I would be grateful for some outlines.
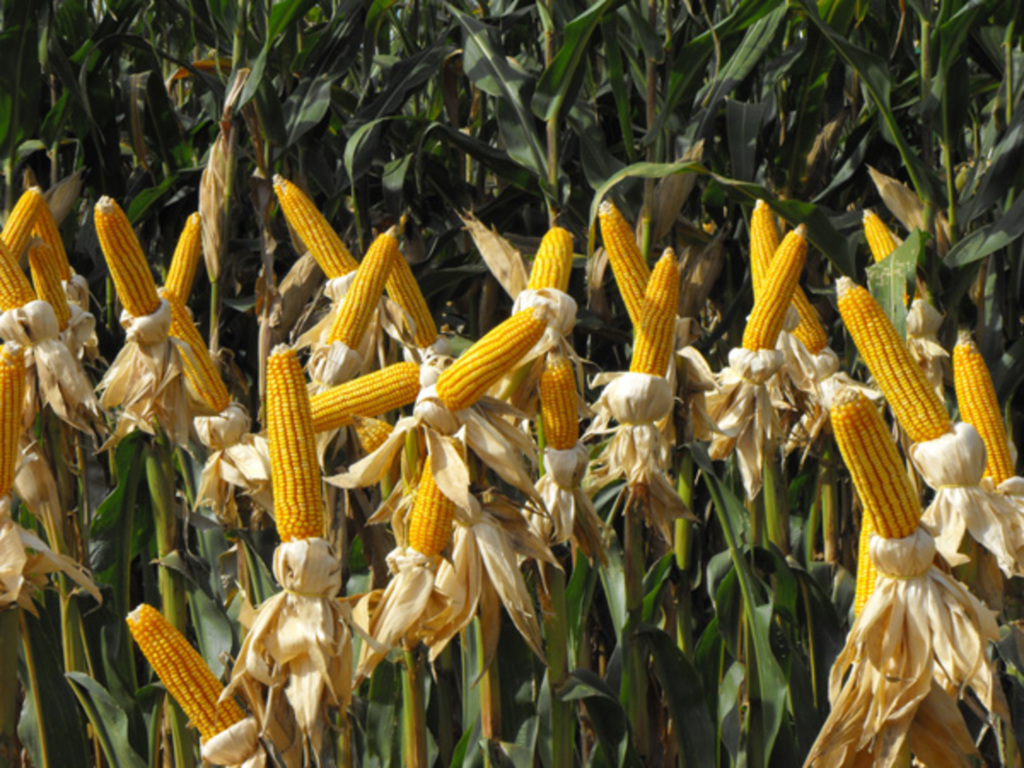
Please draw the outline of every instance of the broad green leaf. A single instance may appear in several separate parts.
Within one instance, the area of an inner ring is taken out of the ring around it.
[[[98,740],[108,762],[115,768],[145,768],[146,763],[131,747],[128,740],[128,721],[125,712],[102,686],[86,674],[72,671],[65,674],[92,727],[94,736]]]
[[[612,764],[620,767],[641,765],[631,743],[627,716],[616,696],[606,682],[589,670],[577,669],[571,673],[563,689],[561,697],[563,701],[582,701],[595,728],[598,739],[607,757]]]
[[[282,105],[286,133],[285,148],[293,146],[325,117],[330,106],[333,78],[329,76],[321,76],[313,80],[304,80]]]
[[[1024,196],[1018,196],[1010,207],[994,221],[972,232],[953,247],[945,256],[944,263],[951,268],[963,267],[1011,245],[1024,234]]]
[[[294,21],[301,18],[314,5],[316,0],[279,0],[272,5],[270,12],[270,23],[266,33],[267,40],[272,41]]]
[[[906,327],[908,287],[913,285],[917,266],[924,253],[928,237],[919,230],[914,230],[900,246],[883,261],[867,267],[867,287],[869,291],[879,303],[902,337],[906,338]]]

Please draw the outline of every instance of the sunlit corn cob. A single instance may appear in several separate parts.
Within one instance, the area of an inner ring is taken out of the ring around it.
[[[865,288],[855,285],[849,278],[843,277],[837,283],[838,308],[858,350],[887,400],[898,421],[914,443],[936,438],[950,431],[950,419],[939,397],[927,381],[921,368],[914,362],[905,343],[881,307]]]
[[[342,276],[357,269],[358,265],[340,238],[306,194],[295,185],[276,174],[273,180],[275,191],[283,212],[289,223],[302,240],[329,279]]]
[[[921,507],[891,434],[876,406],[855,389],[845,389],[837,395],[830,410],[830,416],[836,440],[853,480],[864,509],[864,514],[877,534],[885,538],[903,538],[916,531],[921,513]]]
[[[170,305],[172,320],[170,330],[170,335],[186,343],[192,353],[191,359],[187,356],[181,356],[185,375],[190,385],[211,408],[216,413],[220,413],[229,406],[230,397],[225,384],[209,353],[208,348],[195,325],[189,312],[183,303],[165,293],[165,297]]]
[[[576,380],[572,363],[567,357],[560,355],[548,355],[540,380],[539,391],[544,438],[548,446],[556,450],[568,450],[576,445],[579,435]]]
[[[187,304],[192,288],[197,267],[202,251],[202,227],[200,213],[194,212],[188,218],[177,243],[164,285],[164,291],[168,298],[174,298],[183,303]]]
[[[95,205],[95,222],[98,238],[119,298],[126,311],[132,316],[139,317],[153,313],[160,305],[153,277],[140,244],[124,212],[112,198],[104,196]]]
[[[613,203],[607,200],[601,203],[599,210],[599,217],[602,239],[624,303],[634,327],[638,327],[641,322],[643,299],[647,283],[650,277],[650,268],[644,260],[632,230]]]
[[[5,496],[10,493],[19,456],[19,439],[21,432],[21,418],[25,395],[26,375],[24,352],[21,346],[14,342],[6,342],[0,350],[0,496]]]
[[[401,362],[333,387],[312,396],[310,400],[313,428],[316,433],[351,424],[353,416],[374,417],[414,402],[420,390],[419,366],[411,362]]]
[[[282,542],[321,537],[323,532],[323,502],[321,492],[321,481],[306,382],[298,358],[293,350],[280,347],[268,359],[265,417],[267,428],[276,527]]]
[[[877,580],[877,569],[870,555],[870,539],[874,531],[870,516],[864,515],[861,522],[861,528],[858,546],[858,558],[855,587],[854,614],[858,616],[874,590]]]
[[[750,252],[752,285],[755,297],[759,295],[765,277],[770,271],[771,263],[779,246],[780,238],[774,214],[770,207],[762,200],[758,200],[751,215],[750,230]]]
[[[552,288],[565,293],[568,289],[573,256],[573,239],[569,232],[559,227],[552,227],[543,238],[531,269],[528,288],[534,290],[545,288]]]
[[[437,327],[430,309],[410,268],[404,257],[399,253],[393,260],[391,271],[387,278],[386,289],[389,296],[409,315],[415,326],[414,343],[420,348],[429,347],[438,340]]]
[[[986,474],[997,486],[1015,473],[1005,425],[989,370],[974,341],[966,333],[961,335],[953,352],[954,382],[961,420],[975,428],[985,443],[987,455]]]
[[[660,377],[665,376],[674,352],[675,320],[678,307],[680,274],[674,250],[668,247],[656,265],[646,286],[640,324],[636,326],[635,342],[630,367],[630,371]]]
[[[828,337],[816,310],[800,286],[794,291],[793,304],[799,313],[800,321],[792,334],[802,342],[809,351],[815,354],[820,353],[828,343]]]
[[[475,343],[438,377],[436,391],[439,398],[451,411],[458,411],[470,406],[476,402],[533,347],[542,336],[547,325],[544,315],[535,307],[522,310],[500,324]]]
[[[437,487],[429,459],[424,466],[417,489],[412,509],[406,522],[407,530],[407,543],[410,548],[427,557],[433,557],[441,553],[452,537],[455,503],[444,495]]]
[[[43,205],[38,212],[32,232],[36,236],[52,249],[61,280],[66,281],[71,280],[72,272],[67,257],[65,247],[56,222],[48,205]]]
[[[3,230],[0,236],[13,258],[20,263],[20,259],[26,248],[38,215],[41,209],[47,206],[41,190],[37,187],[30,187],[23,192],[4,225]]]
[[[402,258],[392,229],[376,238],[362,261],[336,315],[328,337],[329,342],[340,341],[351,349],[356,349],[365,334],[374,311],[383,293],[384,287],[395,263]]]
[[[875,263],[880,262],[887,258],[898,247],[891,232],[881,219],[873,211],[866,209],[863,215],[863,225],[866,238]]]
[[[36,299],[36,295],[27,277],[17,262],[11,255],[4,244],[0,240],[0,310],[5,311],[18,308]]]
[[[68,326],[71,314],[66,294],[61,282],[60,269],[51,247],[39,239],[34,239],[29,246],[29,264],[35,291],[38,298],[50,304],[57,318],[59,331],[64,331]]]
[[[143,654],[167,690],[197,729],[204,741],[244,719],[245,714],[233,699],[218,701],[224,687],[210,670],[201,656],[175,628],[152,606],[142,603],[129,614],[126,620],[132,635]]]
[[[384,443],[393,431],[393,426],[387,422],[377,418],[356,418],[354,427],[356,434],[364,453],[371,454]]]
[[[806,259],[807,247],[804,226],[800,225],[786,235],[779,247],[771,265],[771,271],[766,277],[760,295],[755,298],[755,302],[744,332],[742,346],[749,350],[773,349],[784,326],[785,318]]]

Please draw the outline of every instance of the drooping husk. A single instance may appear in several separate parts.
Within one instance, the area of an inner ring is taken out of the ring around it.
[[[242,768],[263,768],[266,764],[266,754],[259,741],[259,729],[254,717],[250,716],[204,741],[201,746],[201,756],[204,761],[211,764]]]
[[[196,493],[196,507],[205,506],[211,507],[223,523],[234,525],[239,523],[235,494],[240,491],[250,497],[253,502],[272,515],[273,508],[269,454],[266,437],[250,433],[251,422],[243,406],[233,401],[222,413],[214,416],[197,416],[194,420],[195,429],[200,441],[210,451],[204,465]]]
[[[941,402],[945,399],[945,381],[951,374],[949,353],[938,340],[937,335],[945,317],[932,305],[925,300],[918,298],[912,302],[906,318],[907,346],[916,363],[922,368],[928,381],[938,394]]]
[[[580,486],[589,464],[589,453],[580,441],[574,447],[563,451],[548,447],[544,451],[545,473],[536,484],[537,491],[542,499],[547,512],[529,516],[528,521],[532,529],[542,540],[559,544],[571,539],[587,558],[607,563],[604,547],[605,535],[605,525],[597,514],[592,501]]]

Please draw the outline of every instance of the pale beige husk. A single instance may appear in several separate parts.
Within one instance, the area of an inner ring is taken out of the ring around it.
[[[686,409],[687,425],[684,439],[711,440],[714,432],[713,423],[707,410],[707,395],[717,390],[716,377],[706,359],[692,344],[701,334],[700,326],[694,318],[677,318],[675,330],[677,356],[679,365],[669,365],[668,378],[673,390]],[[675,420],[669,415],[660,426],[668,439],[672,440]]]
[[[938,341],[937,334],[944,320],[944,316],[932,305],[924,299],[917,298],[912,302],[906,318],[907,345],[912,357],[925,373],[926,378],[942,402],[945,398],[945,382],[951,375],[949,352]]]
[[[85,277],[76,273],[72,272],[70,279],[66,281],[62,281],[62,285],[68,302],[71,307],[76,307],[84,313],[89,315],[90,303],[90,296],[88,282]]]
[[[266,754],[259,741],[259,728],[254,717],[250,716],[204,741],[201,746],[201,757],[205,762],[215,765],[243,768],[263,768],[267,765]]]
[[[545,474],[537,481],[536,488],[543,501],[546,512],[533,515],[528,518],[529,525],[542,541],[558,544],[571,540],[589,559],[606,562],[605,545],[605,525],[598,515],[590,498],[580,487],[590,462],[590,455],[579,440],[574,448],[559,450],[549,447],[545,448],[544,457]]]
[[[1000,713],[1004,707],[986,651],[987,644],[999,637],[994,614],[953,578],[934,567],[935,541],[925,529],[919,529],[903,540],[872,536],[870,553],[879,571],[877,586],[853,625],[844,648],[831,670],[829,695],[833,707],[804,765],[837,768],[868,766],[887,768],[897,765],[909,733],[911,747],[921,758],[934,756],[941,746],[927,729],[939,724],[951,733],[943,760],[929,765],[968,766],[975,753],[961,754],[953,748],[970,749],[971,741],[962,737],[965,729],[954,702],[969,688],[988,711]]]
[[[79,361],[93,363],[100,359],[98,340],[95,329],[96,322],[94,316],[89,310],[89,298],[87,282],[80,275],[72,275],[72,279],[62,283],[68,296],[70,315],[67,328],[60,335],[73,356]],[[81,292],[81,305],[71,298],[73,293]]]
[[[273,500],[268,446],[265,436],[250,433],[251,421],[241,403],[233,402],[223,412],[215,416],[199,416],[194,419],[195,431],[201,443],[210,451],[203,468],[196,493],[195,507],[207,506],[212,508],[222,522],[238,524],[236,493],[242,492],[268,513],[273,514]]]

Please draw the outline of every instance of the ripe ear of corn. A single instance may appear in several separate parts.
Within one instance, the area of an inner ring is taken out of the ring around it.
[[[571,361],[563,355],[548,355],[540,380],[539,390],[542,422],[545,442],[555,450],[568,450],[575,446],[579,437],[579,430],[575,373]]]
[[[800,322],[792,334],[801,341],[808,350],[814,354],[820,353],[828,343],[828,338],[817,311],[801,288],[797,286],[793,299],[793,304],[796,308],[800,317]]]
[[[368,418],[356,416],[354,420],[354,427],[356,434],[364,453],[371,454],[384,443],[393,431],[392,425],[382,420],[374,418]]]
[[[68,327],[71,313],[66,294],[62,285],[59,266],[51,248],[36,237],[29,245],[29,265],[36,293],[39,299],[50,304],[56,316],[59,330],[63,331]]]
[[[124,212],[112,198],[104,196],[96,204],[94,213],[98,238],[119,297],[126,311],[137,318],[155,312],[160,303],[154,279],[140,244]]]
[[[200,655],[176,629],[154,607],[142,603],[128,615],[126,621],[136,643],[167,690],[198,730],[204,741],[244,719],[245,714],[233,699],[218,702],[224,687],[209,669]]]
[[[67,281],[71,279],[72,273],[60,232],[52,213],[48,205],[43,205],[37,215],[32,234],[38,237],[52,249],[54,258],[62,281]]]
[[[472,346],[438,377],[436,385],[437,395],[449,410],[456,411],[469,407],[476,402],[539,341],[547,326],[546,316],[536,306],[517,313],[494,328]]]
[[[452,537],[455,503],[441,492],[434,479],[429,458],[425,463],[416,492],[413,506],[406,524],[407,530],[407,543],[410,548],[427,557],[435,557],[441,553]]]
[[[276,526],[282,542],[321,537],[323,533],[323,506],[320,471],[318,463],[307,387],[300,363],[294,351],[280,346],[268,360],[265,414],[266,419]]]
[[[651,272],[641,253],[632,229],[626,222],[614,204],[606,200],[600,204],[599,215],[601,234],[620,293],[634,327],[639,327],[642,321],[643,298]]]
[[[1,240],[0,242],[0,310],[5,311],[21,307],[37,298],[35,293],[26,275]]]
[[[388,294],[408,315],[414,324],[414,343],[421,348],[429,347],[437,341],[438,333],[436,324],[420,288],[406,260],[399,251],[393,261],[391,271],[387,278],[386,287]]]
[[[784,326],[785,318],[806,259],[807,247],[804,228],[802,224],[787,234],[780,245],[771,265],[771,272],[766,278],[760,295],[755,298],[754,307],[748,319],[743,338],[742,346],[749,350],[773,349]]]
[[[273,182],[277,197],[286,218],[326,275],[330,279],[342,276],[356,270],[358,265],[340,238],[306,194],[294,184],[279,175],[275,175]]]
[[[208,348],[195,325],[189,312],[181,301],[164,293],[171,308],[171,320],[170,335],[186,343],[192,354],[191,359],[183,355],[182,359],[185,376],[191,386],[216,414],[226,409],[231,401],[225,384],[210,355]]]
[[[5,342],[0,350],[0,496],[7,496],[11,490],[20,453],[19,446],[22,424],[22,411],[25,399],[26,373],[23,347],[14,342]]]
[[[552,288],[565,293],[568,289],[573,257],[573,239],[569,232],[559,227],[552,227],[543,238],[533,263],[527,288],[533,290]]]
[[[757,200],[751,216],[750,227],[750,243],[751,275],[754,294],[756,299],[760,292],[766,275],[770,273],[771,264],[780,243],[780,237],[774,214],[770,207],[762,200]]]
[[[376,308],[394,264],[402,258],[392,228],[375,239],[359,267],[355,277],[338,310],[328,336],[329,342],[340,341],[351,349],[357,349],[368,328],[371,317]]]
[[[669,247],[658,262],[647,284],[641,314],[641,322],[636,328],[635,344],[630,367],[630,371],[661,377],[665,376],[674,352],[675,322],[679,299],[680,273],[674,250]]]
[[[837,284],[838,306],[841,316],[859,351],[901,425],[914,443],[936,438],[950,431],[950,419],[938,396],[928,383],[922,370],[913,360],[905,343],[879,304],[866,289],[856,285],[848,278],[842,277]]]
[[[165,280],[164,289],[165,294],[187,305],[192,288],[197,267],[202,251],[202,225],[199,212],[195,212],[188,217],[179,239]]]
[[[917,529],[921,511],[917,495],[911,483],[891,434],[875,405],[855,389],[846,389],[837,395],[829,412],[836,440],[862,502],[865,517],[878,535],[887,538],[905,538]]]
[[[0,236],[15,262],[20,264],[21,258],[26,248],[37,218],[41,209],[47,206],[41,190],[37,187],[30,187],[23,192],[4,225],[3,230]]]
[[[975,343],[968,334],[962,334],[953,352],[953,367],[955,388],[961,419],[975,428],[985,443],[987,454],[986,469],[985,473],[997,486],[1015,474],[1005,425],[989,370]]]
[[[855,588],[854,615],[858,616],[873,592],[877,581],[878,572],[873,560],[870,555],[870,539],[874,532],[872,520],[869,516],[863,515],[861,523],[861,529],[858,546],[858,559]]]
[[[311,397],[312,426],[316,433],[351,424],[353,416],[374,417],[414,402],[420,390],[419,366],[411,362],[401,362],[330,388]]]
[[[897,245],[892,233],[880,218],[871,209],[865,209],[863,216],[863,227],[869,248],[876,263],[885,260],[896,249]]]

